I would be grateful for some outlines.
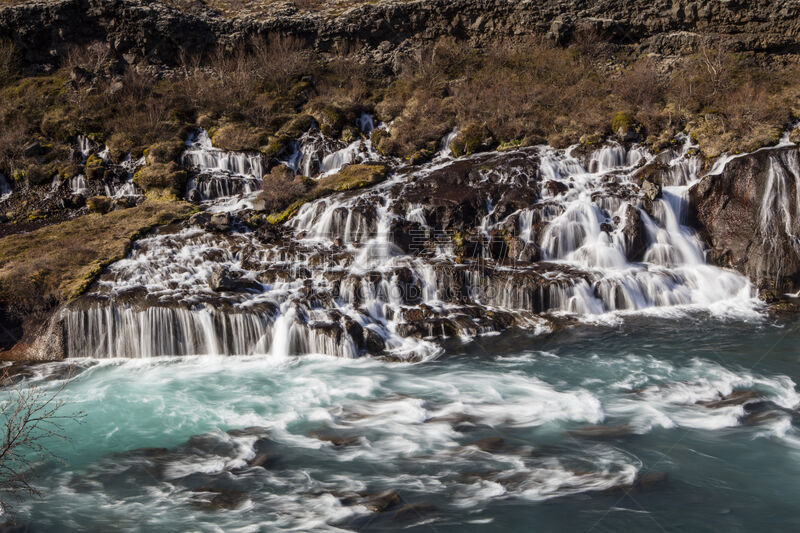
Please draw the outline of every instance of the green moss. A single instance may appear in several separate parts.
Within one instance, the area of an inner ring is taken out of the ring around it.
[[[349,165],[345,167],[337,173],[320,179],[312,193],[316,196],[320,196],[329,192],[339,192],[361,188],[381,182],[387,177],[387,169],[386,165],[378,164],[357,164],[355,165]]]
[[[58,169],[58,176],[60,180],[67,180],[77,176],[81,173],[83,169],[80,165],[73,163],[66,163],[68,164],[61,165]]]
[[[293,216],[302,205],[309,201],[301,198],[292,203],[292,204],[283,211],[278,213],[272,213],[266,217],[266,222],[274,225],[283,223]]]
[[[611,128],[614,133],[620,135],[625,135],[633,130],[634,124],[634,120],[631,113],[621,111],[616,113],[612,121]]]
[[[61,106],[52,108],[45,112],[40,125],[41,132],[50,138],[65,142],[75,138],[79,134],[73,119],[66,108]]]
[[[457,135],[454,140],[450,143],[450,149],[454,156],[457,157],[491,149],[496,143],[491,132],[485,126],[481,126],[475,123],[471,123],[461,131]]]
[[[101,180],[104,178],[107,165],[103,159],[92,153],[87,159],[84,172],[87,179],[92,180]]]

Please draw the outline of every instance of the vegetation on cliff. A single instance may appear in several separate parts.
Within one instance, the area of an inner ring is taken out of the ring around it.
[[[255,40],[235,53],[184,59],[182,68],[159,72],[132,68],[114,59],[106,45],[97,43],[70,52],[61,70],[45,76],[24,76],[16,67],[12,45],[2,44],[8,58],[2,65],[0,115],[0,173],[33,184],[48,182],[54,174],[68,175],[81,170],[89,177],[104,170],[96,161],[87,161],[84,169],[75,169],[69,148],[79,133],[108,145],[113,160],[142,155],[149,146],[158,148],[157,164],[166,165],[177,159],[182,141],[191,127],[208,128],[216,145],[233,150],[259,150],[274,160],[288,149],[288,143],[315,120],[325,134],[350,140],[357,134],[352,125],[362,111],[374,112],[380,120],[391,122],[391,128],[373,139],[380,152],[418,162],[433,154],[443,136],[457,126],[462,133],[451,146],[459,153],[545,142],[558,146],[616,135],[639,139],[658,148],[667,145],[677,132],[691,132],[709,158],[725,151],[746,151],[775,141],[798,107],[798,66],[764,65],[755,59],[705,47],[692,56],[669,62],[624,53],[608,44],[585,39],[563,48],[536,39],[517,46],[499,44],[479,50],[445,39],[410,54],[394,74],[344,52],[322,60],[294,38]],[[33,153],[24,150],[34,140],[41,148]],[[166,181],[179,185],[183,178],[174,176]]]
[[[11,310],[26,312],[39,311],[53,304],[64,302],[82,293],[105,266],[125,256],[133,240],[152,227],[169,223],[189,215],[193,209],[188,203],[149,200],[138,206],[105,214],[90,214],[23,234],[11,235],[0,239],[0,300]]]

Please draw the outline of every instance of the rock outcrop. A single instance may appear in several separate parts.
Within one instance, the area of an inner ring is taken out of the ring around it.
[[[800,171],[797,146],[788,146],[783,148],[765,149],[729,160],[721,172],[705,176],[690,192],[695,223],[710,246],[709,259],[715,264],[736,269],[748,275],[760,289],[775,289],[794,292],[800,288],[800,218],[798,200],[798,190]]]
[[[694,52],[704,33],[739,51],[797,53],[800,34],[800,4],[795,0],[769,0],[757,3],[738,0],[699,2],[688,0],[627,1],[549,0],[432,0],[364,2],[342,12],[338,5],[313,12],[300,10],[291,2],[271,2],[260,8],[238,9],[232,18],[199,2],[190,10],[171,7],[174,3],[146,0],[57,0],[21,3],[0,9],[0,35],[10,37],[21,49],[28,65],[51,65],[73,45],[99,41],[108,43],[114,56],[126,62],[173,66],[183,54],[207,53],[217,47],[227,48],[254,35],[282,34],[296,36],[322,53],[358,45],[364,54],[388,65],[418,43],[449,36],[478,45],[500,38],[516,39],[529,35],[545,35],[558,43],[567,43],[577,35],[595,35],[619,44],[641,44],[644,51],[666,55]]]

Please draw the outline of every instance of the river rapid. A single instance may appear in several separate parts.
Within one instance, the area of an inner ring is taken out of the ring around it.
[[[14,386],[60,389],[64,413],[83,411],[82,423],[66,425],[67,439],[47,443],[61,460],[38,461],[34,479],[42,494],[16,503],[17,518],[36,531],[572,531],[753,531],[768,518],[771,529],[798,529],[800,520],[793,511],[800,491],[797,332],[795,322],[768,315],[748,277],[707,263],[703,241],[687,223],[689,189],[707,174],[690,140],[679,137],[671,149],[656,155],[638,146],[609,143],[591,151],[538,147],[454,159],[445,140],[432,162],[416,167],[386,160],[371,149],[372,118],[364,115],[358,123],[365,136],[348,145],[325,140],[313,129],[298,140],[285,165],[307,176],[332,176],[349,163],[388,163],[389,178],[372,188],[337,193],[306,203],[281,229],[253,230],[240,221],[254,207],[265,171],[261,156],[214,149],[204,131],[189,136],[182,162],[193,172],[186,195],[206,211],[185,224],[163,228],[137,241],[129,256],[109,267],[84,297],[59,312],[68,359],[39,365]],[[762,220],[763,231],[783,231],[782,218],[768,215],[787,202],[799,163],[783,144],[775,147]]]
[[[85,411],[83,424],[68,426],[69,441],[51,443],[65,463],[44,462],[35,474],[43,497],[22,501],[16,511],[37,530],[212,531],[389,531],[403,529],[414,531],[618,531],[624,528],[676,531],[753,531],[768,517],[774,528],[790,530],[800,525],[794,508],[800,487],[797,343],[800,335],[793,323],[723,321],[695,314],[678,318],[629,318],[615,325],[584,326],[544,336],[517,332],[465,341],[451,340],[437,359],[411,364],[321,356],[287,357],[191,357],[73,361],[73,376],[62,394],[66,408]],[[67,362],[37,367],[38,377],[25,383],[57,388]],[[367,496],[393,490],[402,501],[383,509]],[[223,493],[230,502],[207,503]],[[269,458],[260,466],[252,466],[261,453]]]

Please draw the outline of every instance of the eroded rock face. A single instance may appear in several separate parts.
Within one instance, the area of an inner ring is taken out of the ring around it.
[[[800,286],[800,243],[797,237],[800,232],[800,218],[798,214],[798,182],[800,171],[797,146],[775,149],[766,149],[730,160],[719,174],[705,176],[690,192],[695,223],[709,244],[709,260],[718,265],[736,269],[750,277],[760,289],[778,288],[785,291],[796,291]]]
[[[740,51],[791,51],[798,38],[797,7],[780,0],[744,4],[736,1],[696,3],[689,0],[658,2],[607,0],[595,2],[548,0],[543,1],[487,0],[422,0],[398,3],[386,1],[360,4],[342,13],[337,11],[303,12],[290,3],[265,3],[265,7],[242,6],[234,19],[198,1],[191,10],[182,11],[158,1],[128,0],[62,0],[30,2],[0,9],[0,34],[10,36],[22,49],[28,64],[52,64],[73,45],[99,41],[108,43],[115,57],[126,63],[173,65],[184,52],[192,55],[209,51],[218,46],[227,47],[254,34],[285,34],[297,36],[320,52],[329,52],[342,44],[358,42],[369,57],[391,66],[403,52],[420,43],[447,36],[480,44],[493,39],[543,35],[562,45],[586,30],[618,43],[642,42],[648,51],[662,54],[691,53],[699,45],[701,34],[712,28],[715,38]]]

